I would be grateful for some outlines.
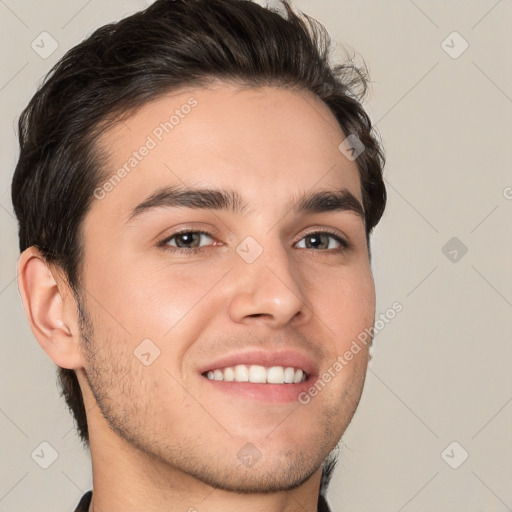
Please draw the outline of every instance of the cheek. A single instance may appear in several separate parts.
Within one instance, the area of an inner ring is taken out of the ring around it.
[[[104,264],[101,276],[92,276],[88,284],[92,296],[101,298],[101,304],[94,304],[95,309],[105,328],[127,332],[135,339],[162,339],[175,328],[182,329],[190,314],[199,304],[203,305],[204,299],[226,272],[224,269],[202,268],[176,264],[149,263],[139,260],[118,260],[115,265],[110,263]]]
[[[369,266],[362,265],[351,269],[343,268],[336,272],[317,273],[311,299],[313,309],[323,322],[330,330],[336,341],[336,352],[339,353],[344,346],[348,344],[367,328],[373,325],[375,314],[375,288],[372,274]]]
[[[132,303],[130,307],[132,312],[141,312],[143,316],[142,322],[134,322],[134,330],[139,331],[142,324],[146,333],[151,333],[154,337],[168,340],[174,337],[175,333],[180,333],[180,337],[187,340],[186,331],[195,331],[209,319],[218,309],[216,300],[217,290],[226,271],[218,268],[197,266],[189,267],[170,264],[157,267],[134,279],[130,288],[126,293],[132,297]],[[198,314],[202,321],[197,321]]]

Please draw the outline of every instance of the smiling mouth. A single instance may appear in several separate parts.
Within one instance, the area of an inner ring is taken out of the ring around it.
[[[256,384],[296,384],[307,381],[310,376],[301,368],[277,366],[267,367],[259,365],[251,365],[239,364],[235,366],[209,370],[200,374],[210,380],[233,382],[248,382]]]

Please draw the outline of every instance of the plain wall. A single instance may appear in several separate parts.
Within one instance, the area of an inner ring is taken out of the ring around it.
[[[387,153],[386,178],[389,205],[372,239],[373,267],[377,290],[377,314],[384,312],[397,300],[404,309],[377,334],[362,400],[354,418],[340,444],[340,460],[327,495],[333,512],[405,511],[496,512],[512,509],[512,379],[511,375],[512,251],[512,1],[294,0],[294,5],[325,24],[336,42],[355,53],[356,61],[365,58],[373,84],[366,106],[382,138]],[[36,89],[38,81],[63,54],[98,27],[148,5],[143,0],[48,0],[44,2],[7,0],[0,3],[1,58],[0,99],[0,232],[1,395],[0,402],[1,461],[0,512],[71,511],[92,483],[89,455],[82,449],[63,399],[59,397],[54,366],[32,336],[15,281],[18,252],[17,228],[10,199],[10,184],[18,153],[16,120]],[[42,442],[48,442],[59,454],[49,469],[41,469],[30,456]],[[48,31],[59,47],[45,59],[30,47]]]

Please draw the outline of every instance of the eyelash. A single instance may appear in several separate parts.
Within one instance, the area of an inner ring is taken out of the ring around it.
[[[176,232],[157,243],[157,245],[163,249],[174,253],[176,252],[189,253],[200,253],[212,246],[208,246],[193,248],[180,248],[167,245],[171,240],[180,235],[187,234],[202,234],[214,239],[211,233],[201,230],[186,229],[181,231]],[[351,244],[339,236],[338,234],[328,230],[321,230],[319,231],[313,231],[304,235],[299,241],[300,241],[307,237],[312,235],[325,234],[329,235],[337,241],[340,245],[340,247],[333,249],[317,249],[316,252],[328,252],[337,254],[345,251],[351,248]]]

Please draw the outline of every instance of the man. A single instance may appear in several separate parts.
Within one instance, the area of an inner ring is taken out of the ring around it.
[[[382,177],[384,155],[355,91],[366,86],[364,75],[352,65],[333,67],[328,60],[330,43],[322,26],[295,13],[286,2],[283,14],[243,0],[159,0],[146,10],[100,29],[62,57],[20,118],[20,157],[12,183],[12,198],[19,222],[20,250],[18,286],[34,336],[57,367],[64,396],[76,420],[79,435],[92,454],[93,488],[80,501],[77,511],[304,511],[329,510],[324,496],[335,461],[331,455],[352,418],[363,390],[371,339],[345,365],[338,361],[359,335],[372,327],[375,316],[375,290],[370,264],[370,234],[385,209],[386,195]]]

